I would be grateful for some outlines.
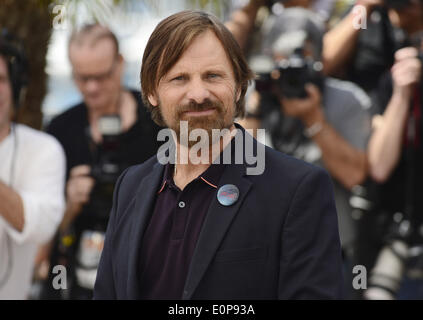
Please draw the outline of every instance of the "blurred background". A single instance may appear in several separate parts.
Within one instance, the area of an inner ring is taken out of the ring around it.
[[[141,155],[128,155],[128,159],[117,159],[118,145],[128,149],[124,132],[96,132],[90,121],[91,137],[77,141],[94,144],[95,156],[78,157],[89,148],[80,150],[71,143],[63,130],[78,130],[62,121],[76,108],[90,108],[82,83],[109,77],[113,70],[88,76],[78,75],[78,64],[69,60],[69,41],[72,34],[92,23],[103,25],[116,36],[124,62],[121,84],[128,92],[132,92],[138,104],[138,116],[150,130],[141,134],[150,139],[158,130],[144,110],[139,94],[141,61],[145,45],[158,22],[169,15],[185,9],[198,9],[213,13],[224,22],[244,51],[250,66],[257,76],[246,94],[246,117],[236,120],[246,128],[267,130],[261,141],[280,151],[325,168],[333,179],[345,270],[345,294],[348,299],[423,299],[423,147],[423,126],[421,119],[423,104],[422,66],[423,58],[423,0],[417,0],[197,0],[28,0],[24,1],[0,0],[0,29],[20,38],[27,60],[27,84],[15,117],[16,122],[55,136],[63,146],[66,156],[66,189],[67,209],[59,230],[49,243],[38,248],[30,290],[26,297],[33,299],[90,299],[92,285],[81,279],[80,256],[99,260],[107,217],[101,216],[99,226],[78,219],[95,209],[87,204],[69,216],[69,184],[72,180],[75,167],[87,164],[91,165],[83,175],[90,176],[94,181],[88,193],[92,201],[105,201],[105,208],[109,208],[114,184],[119,174],[129,165],[143,161],[158,148],[146,141],[137,145],[147,151]],[[69,280],[74,288],[59,293],[51,288],[53,267],[59,263],[70,268]],[[1,258],[7,256],[0,247],[0,281],[2,277]],[[111,174],[106,168],[117,167]]]
[[[59,1],[23,1],[1,0],[0,25],[8,29],[24,41],[25,50],[32,53],[28,55],[31,77],[44,80],[30,82],[25,102],[19,117],[19,121],[38,128],[45,124],[55,115],[63,111],[80,100],[80,95],[73,82],[71,72],[71,68],[67,54],[69,37],[74,29],[88,23],[98,22],[107,25],[119,38],[122,53],[126,60],[124,84],[132,88],[140,89],[139,75],[142,53],[149,36],[158,22],[166,16],[184,9],[202,9],[212,12],[221,18],[227,17],[235,6],[242,6],[247,1],[217,1],[183,0],[168,1],[164,0],[155,1],[143,0],[103,0],[85,1],[81,0]]]

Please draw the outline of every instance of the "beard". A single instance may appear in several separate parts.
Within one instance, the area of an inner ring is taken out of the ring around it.
[[[184,141],[188,143],[187,147],[190,148],[198,142],[198,140],[189,140],[189,137],[192,131],[196,129],[202,129],[207,131],[209,146],[210,146],[214,143],[213,139],[212,130],[216,129],[220,130],[225,129],[229,129],[233,123],[233,117],[230,117],[230,120],[227,120],[227,113],[230,112],[231,108],[225,108],[223,104],[217,101],[215,102],[207,99],[201,104],[192,101],[188,104],[176,107],[174,114],[172,119],[168,120],[164,117],[163,118],[169,128],[175,131],[177,142],[181,144],[185,144]],[[210,109],[215,109],[214,113],[210,115],[200,116],[190,116],[186,114],[186,112],[193,111],[198,112]],[[188,130],[181,130],[181,121],[187,121],[188,125]],[[235,107],[235,103],[232,107]],[[198,139],[202,139],[199,136]]]

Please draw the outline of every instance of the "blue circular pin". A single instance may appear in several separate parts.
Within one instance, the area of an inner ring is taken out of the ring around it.
[[[233,204],[238,200],[239,194],[239,190],[235,185],[231,184],[227,184],[221,187],[220,187],[217,193],[217,198],[220,204],[221,204],[225,206],[229,206]]]

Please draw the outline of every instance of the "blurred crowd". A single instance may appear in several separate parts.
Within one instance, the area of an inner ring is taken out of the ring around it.
[[[423,299],[423,165],[423,126],[422,119],[423,97],[423,0],[251,0],[232,12],[226,24],[243,50],[256,77],[247,93],[245,117],[237,122],[247,129],[265,129],[263,143],[284,153],[325,168],[333,180],[344,262],[345,294],[348,299]],[[69,40],[68,55],[72,68],[72,77],[83,98],[81,102],[55,117],[42,132],[13,121],[28,81],[26,55],[19,40],[5,31],[0,34],[0,299],[91,299],[116,181],[127,167],[144,161],[155,154],[159,146],[156,137],[160,128],[152,121],[139,92],[121,86],[124,64],[117,37],[105,26],[89,24],[73,32]],[[55,266],[65,266],[64,275]]]

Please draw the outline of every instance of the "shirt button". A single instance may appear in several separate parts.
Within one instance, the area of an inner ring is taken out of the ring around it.
[[[185,202],[184,201],[180,201],[178,204],[178,205],[180,208],[184,208],[185,206]]]

